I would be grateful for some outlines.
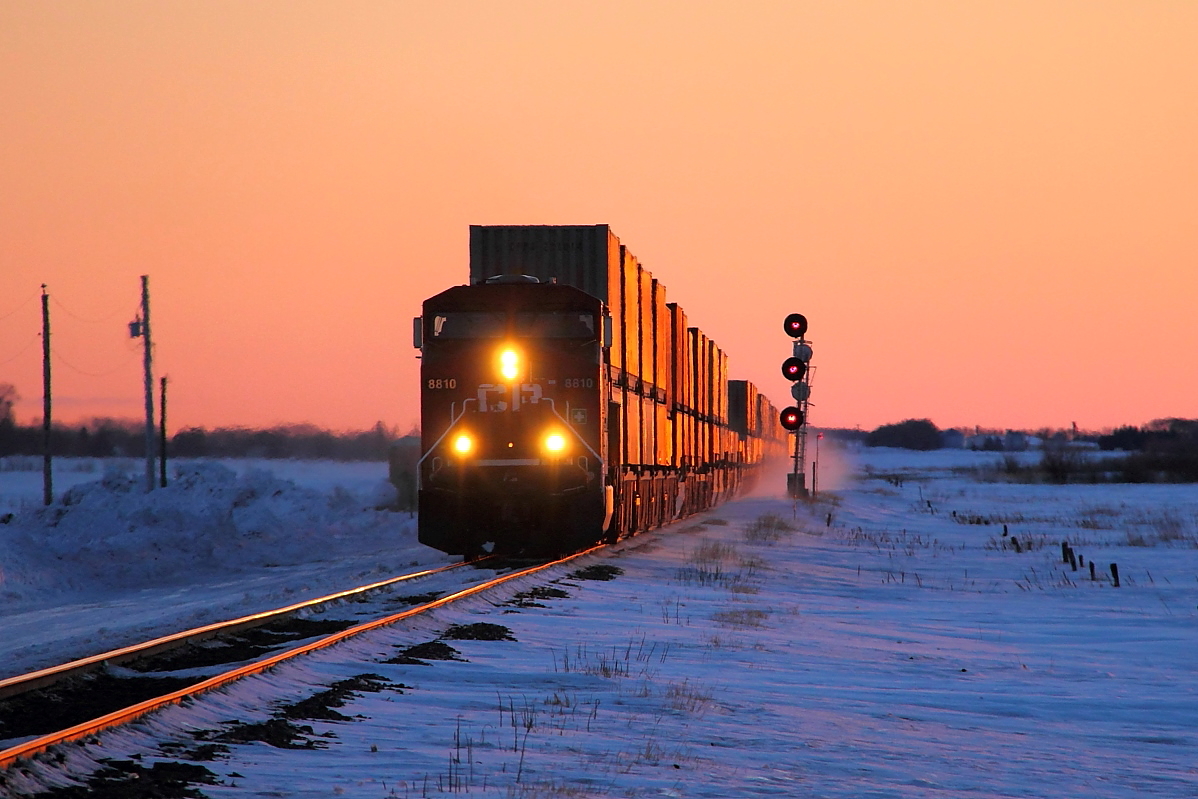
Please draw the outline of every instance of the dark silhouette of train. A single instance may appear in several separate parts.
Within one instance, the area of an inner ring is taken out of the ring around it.
[[[764,459],[783,452],[786,440],[775,407],[748,381],[728,380],[728,357],[672,303],[666,303],[664,286],[643,268],[607,226],[470,226],[470,285],[452,287],[426,300],[414,330],[415,346],[421,350],[421,452],[417,471],[419,541],[444,552],[472,557],[487,552],[540,555],[570,552],[660,526],[718,504],[750,484]]]

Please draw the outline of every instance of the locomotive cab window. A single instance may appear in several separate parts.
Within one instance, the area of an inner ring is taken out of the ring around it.
[[[594,315],[586,312],[566,311],[562,312],[519,312],[515,314],[515,335],[539,338],[579,338],[592,339],[596,337]]]
[[[431,321],[431,334],[433,339],[455,339],[498,338],[508,335],[509,325],[514,335],[522,337],[553,339],[594,339],[596,335],[595,320],[593,313],[574,311],[542,312],[518,312],[510,319],[505,313],[460,311],[434,314]]]
[[[503,336],[505,332],[505,314],[490,312],[453,312],[434,315],[432,321],[432,337],[438,339],[495,338]]]

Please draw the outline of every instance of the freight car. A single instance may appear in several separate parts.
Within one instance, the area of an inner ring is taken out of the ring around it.
[[[728,357],[672,303],[666,303],[665,288],[619,241],[606,225],[586,226],[472,226],[470,230],[470,285],[456,286],[427,299],[414,325],[414,344],[421,352],[421,455],[417,469],[420,542],[446,552],[471,557],[487,551],[544,555],[575,550],[649,529],[718,504],[749,484],[766,458],[783,452],[785,439],[775,407],[748,381],[728,381]]]

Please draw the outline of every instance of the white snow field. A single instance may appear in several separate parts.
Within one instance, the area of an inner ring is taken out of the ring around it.
[[[5,775],[12,795],[67,783],[104,760],[175,761],[229,729],[229,721],[258,722],[336,682],[369,672],[402,689],[362,690],[338,709],[343,720],[301,720],[300,749],[226,741],[201,762],[213,782],[192,787],[209,797],[416,797],[455,793],[502,797],[1198,797],[1198,489],[1193,486],[1054,486],[981,482],[968,468],[994,464],[995,454],[866,450],[845,455],[844,479],[815,503],[797,505],[766,491],[623,544],[617,553],[579,565],[615,565],[624,571],[609,582],[565,576],[578,566],[360,637],[108,734]],[[96,525],[65,523],[77,504],[51,528],[45,511],[24,510],[0,531],[6,613],[0,623],[3,661],[23,668],[54,650],[59,622],[83,646],[70,606],[86,606],[91,623],[126,629],[118,617],[138,595],[196,597],[234,613],[285,594],[286,575],[315,589],[325,571],[331,583],[440,557],[414,543],[410,520],[371,510],[371,483],[338,478],[339,465],[325,464],[306,489],[260,471],[233,478],[195,470],[190,501],[128,492],[131,510],[96,512]],[[385,663],[408,647],[438,638],[454,624],[503,624],[515,640],[445,640],[463,660]],[[234,521],[191,529],[194,541],[172,568],[129,569],[116,562],[177,544],[185,525],[209,515]],[[9,642],[9,619],[58,607],[60,614],[13,647]],[[241,512],[254,519],[292,520],[298,546],[268,523],[240,524]],[[55,536],[54,555],[38,557],[28,539]],[[1077,572],[1060,558],[1063,539],[1085,560]],[[356,538],[370,543],[349,567],[339,564]],[[179,614],[163,602],[159,614],[190,619],[200,605]],[[1111,584],[1109,563],[1118,563],[1121,586]],[[532,594],[520,605],[509,603],[515,590]],[[331,546],[312,544],[321,529]]]
[[[55,505],[42,507],[41,459],[0,459],[0,516],[15,514],[7,524],[0,524],[0,678],[143,641],[154,636],[283,606],[410,571],[412,565],[447,563],[447,556],[416,543],[414,518],[374,509],[392,500],[385,464],[250,460],[179,462],[167,487],[145,494],[143,463],[132,460],[59,459],[55,461]]]

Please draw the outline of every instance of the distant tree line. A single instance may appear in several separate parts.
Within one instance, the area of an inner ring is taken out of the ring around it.
[[[1038,464],[1009,455],[1003,459],[1003,472],[1010,478],[1057,483],[1148,482],[1198,482],[1198,420],[1170,418],[1153,421],[1141,427],[1123,426],[1106,435],[1077,435],[1063,431],[1039,430],[1033,435],[1011,430],[1003,434],[974,436],[970,446],[975,449],[1002,451],[1027,448],[1028,439],[1037,439],[1042,456]],[[948,435],[957,431],[941,431],[928,419],[910,419],[881,426],[859,438],[866,446],[930,450],[942,448]],[[1085,450],[1096,446],[1101,451],[1121,451],[1126,454],[1101,457],[1085,455]],[[958,431],[957,440],[965,441]]]
[[[880,426],[868,434],[864,440],[867,447],[893,447],[924,451],[939,449],[943,446],[940,429],[928,419],[909,419],[902,422]]]
[[[1110,434],[1098,438],[1098,446],[1104,450],[1122,450],[1129,453],[1123,457],[1109,459],[1105,462],[1118,465],[1124,482],[1198,482],[1198,420],[1170,418],[1157,420],[1138,428],[1127,426],[1118,428]]]
[[[315,459],[350,461],[388,461],[390,446],[398,435],[380,421],[372,430],[336,433],[309,425],[294,425],[278,426],[267,429],[219,428],[212,430],[201,428],[188,428],[180,431],[171,438],[168,452],[176,457],[249,457]]]
[[[204,457],[223,458],[252,457],[278,459],[321,459],[347,461],[389,461],[391,445],[399,438],[396,431],[379,422],[374,428],[364,431],[334,432],[309,425],[281,425],[266,429],[232,428],[207,429],[196,427],[180,430],[167,440],[167,457]],[[145,426],[129,420],[96,419],[77,426],[52,425],[50,436],[50,452],[56,456],[99,457],[145,457]],[[26,426],[15,424],[10,404],[5,405],[0,394],[0,457],[14,455],[38,455],[42,453],[44,433],[41,424]]]
[[[1145,452],[1193,449],[1198,437],[1198,420],[1175,418],[1168,418],[1153,421],[1140,427],[1127,426],[1119,427],[1109,434],[1098,437],[1097,442],[1100,449],[1107,450],[1141,451]]]

